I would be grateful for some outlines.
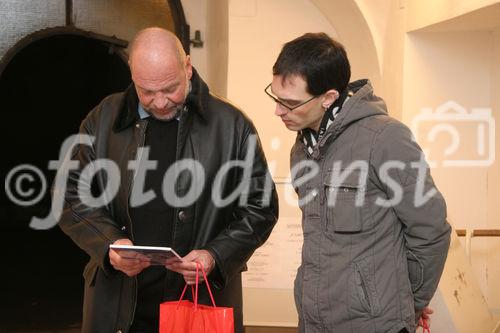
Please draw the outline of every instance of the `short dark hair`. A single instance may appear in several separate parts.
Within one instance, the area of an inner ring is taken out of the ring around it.
[[[330,37],[324,33],[307,33],[283,45],[283,47],[273,67],[273,75],[280,75],[285,79],[291,75],[299,75],[306,81],[308,93],[315,96],[320,95],[331,89],[341,92],[346,89],[350,79],[350,65],[343,45]]]

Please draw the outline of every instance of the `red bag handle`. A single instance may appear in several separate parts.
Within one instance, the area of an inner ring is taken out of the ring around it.
[[[180,301],[181,302],[187,289],[188,285],[186,284],[183,290],[177,305],[177,310],[180,305]],[[195,287],[191,286],[191,292],[194,299],[194,297],[195,293],[194,288]]]
[[[203,266],[200,262],[197,261],[197,266],[198,268],[198,264],[201,269],[206,286],[210,296],[213,307],[217,307],[216,306],[212,292],[207,278],[206,273]],[[197,277],[196,283],[198,284],[198,279]]]
[[[198,296],[199,278],[199,266],[197,261],[196,263],[196,274],[195,291],[194,303],[195,305],[195,311],[197,310],[198,300]]]
[[[420,318],[418,324],[418,326],[422,327],[423,329],[422,333],[431,333],[430,328],[430,326],[427,320],[428,319]]]
[[[194,297],[195,310],[197,309],[198,299],[199,274],[199,271],[201,267],[201,269],[206,286],[210,296],[213,307],[217,307],[216,306],[212,292],[207,278],[206,273],[202,264],[198,261],[196,261],[196,279],[195,288],[193,291],[193,286],[191,286],[191,292]],[[182,301],[188,286],[187,282],[180,297],[177,307],[180,305],[180,301]]]

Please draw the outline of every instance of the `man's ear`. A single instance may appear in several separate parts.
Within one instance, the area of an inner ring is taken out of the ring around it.
[[[325,109],[329,107],[336,101],[339,96],[339,92],[338,91],[334,89],[330,89],[325,93],[323,98],[322,105]]]
[[[189,55],[186,55],[185,66],[186,71],[187,79],[190,80],[192,76],[192,68],[191,59]]]

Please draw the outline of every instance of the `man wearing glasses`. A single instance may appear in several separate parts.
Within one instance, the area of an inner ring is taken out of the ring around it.
[[[420,148],[412,139],[411,131],[400,122],[388,116],[384,101],[373,93],[373,89],[368,79],[350,83],[350,65],[343,46],[323,33],[309,33],[285,44],[273,68],[273,81],[264,90],[276,103],[275,115],[281,118],[287,128],[297,132],[297,140],[291,152],[292,182],[298,194],[302,215],[304,238],[302,260],[295,282],[295,299],[298,312],[300,332],[414,332],[418,323],[424,327],[431,311],[427,307],[437,288],[445,262],[449,245],[451,228],[447,222],[445,201],[435,186]]]

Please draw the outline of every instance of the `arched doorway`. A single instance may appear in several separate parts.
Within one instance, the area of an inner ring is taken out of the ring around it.
[[[123,51],[108,37],[81,33],[75,28],[57,28],[43,31],[29,36],[12,48],[9,61],[0,73],[0,108],[3,119],[0,124],[3,141],[3,156],[0,171],[4,178],[15,166],[29,163],[41,170],[50,187],[56,172],[48,170],[48,160],[57,160],[62,142],[70,135],[77,133],[80,123],[88,112],[105,96],[125,89],[132,81]],[[0,228],[2,237],[1,246],[4,260],[2,271],[2,293],[0,331],[52,331],[70,327],[78,327],[81,320],[83,286],[82,269],[88,257],[70,241],[57,227],[43,231],[29,229],[29,223],[32,216],[46,217],[50,207],[50,198],[48,189],[39,203],[26,207],[17,205],[3,191],[0,201],[2,211]],[[26,180],[21,183],[21,188],[33,190],[35,196],[41,189],[41,182]]]

